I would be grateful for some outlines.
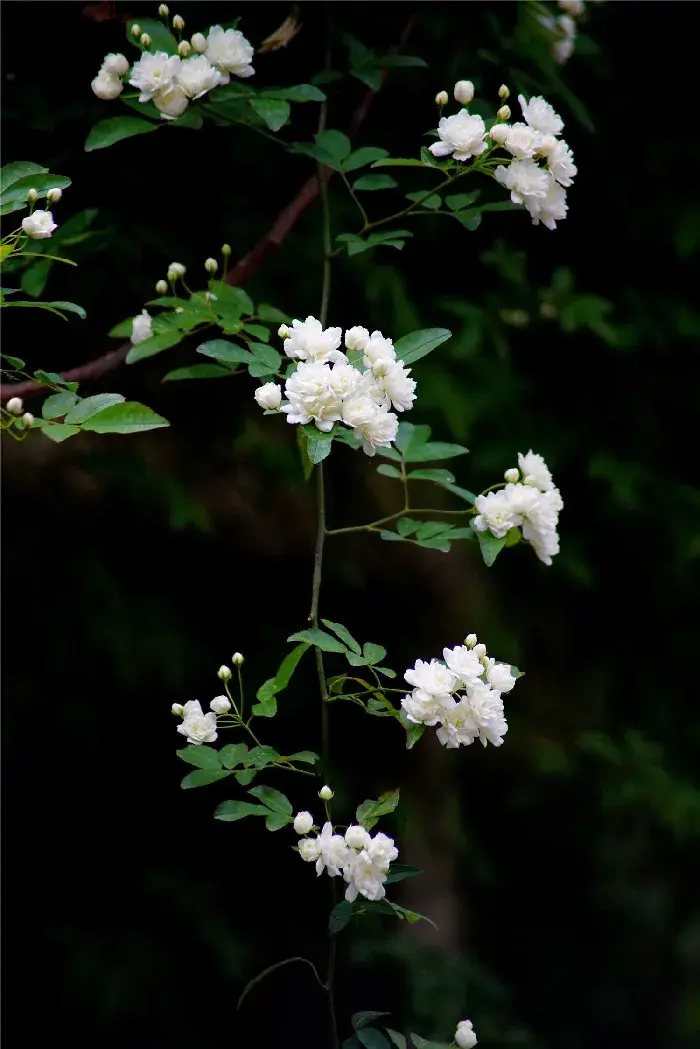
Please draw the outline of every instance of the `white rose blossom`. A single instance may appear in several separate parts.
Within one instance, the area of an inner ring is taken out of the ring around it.
[[[437,130],[440,141],[432,144],[429,148],[433,155],[437,157],[444,157],[451,154],[455,160],[463,161],[479,155],[487,148],[487,144],[484,140],[486,131],[483,119],[479,116],[471,115],[464,109],[457,114],[440,119]]]
[[[21,224],[23,232],[30,237],[34,239],[45,239],[50,238],[57,225],[53,219],[52,211],[36,210],[30,215],[23,219]]]
[[[102,71],[91,81],[91,87],[93,92],[99,99],[112,101],[117,98],[123,91],[123,85],[121,79]]]
[[[458,1049],[474,1049],[477,1043],[477,1037],[474,1031],[472,1022],[466,1019],[459,1022],[456,1029],[454,1037],[454,1041]]]
[[[254,74],[252,63],[254,52],[252,45],[240,31],[235,29],[228,29],[224,31],[221,26],[215,25],[210,28],[207,38],[206,56],[212,64],[218,67],[222,72],[231,73],[241,78],[248,78]]]
[[[255,399],[259,406],[268,410],[274,410],[280,407],[282,396],[281,386],[272,382],[268,382],[257,389],[254,394]]]
[[[139,102],[148,102],[161,92],[166,92],[174,86],[182,62],[178,55],[170,56],[165,52],[160,51],[153,53],[143,53],[141,57],[132,67],[129,83],[140,91]]]
[[[407,682],[429,695],[436,696],[448,695],[454,690],[457,680],[456,675],[447,667],[433,658],[429,663],[419,659],[413,668],[406,671],[404,677]]]
[[[357,850],[361,850],[369,844],[370,838],[369,832],[363,827],[359,825],[352,825],[347,828],[345,835],[345,839],[346,843],[349,847]]]
[[[565,187],[571,186],[577,173],[577,169],[574,163],[573,154],[567,142],[550,135],[542,137],[538,153],[546,158],[549,170],[559,184]]]
[[[183,88],[178,84],[172,84],[167,87],[162,89],[155,94],[152,100],[160,112],[162,119],[175,119],[183,114],[189,104],[189,100],[187,95]]]
[[[535,486],[542,492],[548,491],[554,487],[552,475],[542,456],[530,450],[527,454],[518,453],[518,460],[520,471],[524,477],[528,476],[532,478]]]
[[[529,205],[533,200],[539,199],[544,200],[553,180],[550,174],[545,170],[539,167],[533,159],[513,160],[508,166],[499,165],[495,170],[495,178],[511,192],[511,199],[513,203]]]
[[[123,54],[119,53],[109,53],[104,60],[100,72],[115,77],[121,77],[125,75],[129,68],[129,62]]]
[[[345,334],[344,340],[346,348],[351,351],[357,350],[364,351],[365,347],[368,343],[370,338],[369,331],[365,328],[358,325],[347,330]]]
[[[541,222],[550,230],[556,229],[556,223],[565,219],[568,211],[565,189],[554,180],[551,176],[550,181],[544,197],[524,197],[524,203],[533,220],[533,224],[537,225]]]
[[[363,358],[363,362],[366,368],[371,369],[380,361],[389,362],[393,362],[396,358],[396,353],[393,345],[393,341],[389,338],[385,338],[380,331],[373,331],[363,349],[364,354]]]
[[[341,342],[342,328],[323,328],[319,320],[309,315],[304,322],[294,319],[283,344],[284,352],[288,357],[302,361],[345,361],[346,357],[339,349]]]
[[[296,814],[293,822],[293,826],[296,833],[300,835],[305,835],[309,833],[313,826],[313,816],[307,811],[301,811]]]
[[[214,742],[217,738],[216,723],[216,716],[214,712],[203,713],[199,701],[195,700],[185,704],[183,710],[183,722],[177,727],[177,731],[185,736],[190,744],[197,745]]]
[[[514,123],[510,128],[503,144],[508,151],[517,159],[530,159],[538,152],[542,136],[539,132],[535,130],[525,123]]]
[[[222,695],[214,698],[210,703],[210,707],[213,712],[218,715],[226,714],[231,708],[231,704],[228,698]]]
[[[189,99],[194,100],[199,98],[215,87],[229,83],[230,79],[229,75],[223,73],[213,65],[205,55],[198,55],[187,59],[182,62],[177,72],[176,77],[177,84],[181,87]]]
[[[378,405],[370,396],[360,396],[351,399],[343,404],[343,413],[342,418],[345,423],[353,428],[355,437],[363,441],[363,451],[370,457],[375,456],[377,447],[388,447],[395,441],[398,430],[398,421],[397,416]]]
[[[135,317],[132,322],[132,329],[131,340],[132,344],[136,345],[152,337],[152,318],[144,308],[141,313]]]
[[[540,96],[534,96],[527,103],[523,95],[519,95],[518,100],[526,123],[536,131],[546,135],[560,136],[564,123],[560,116],[554,111],[553,107]]]

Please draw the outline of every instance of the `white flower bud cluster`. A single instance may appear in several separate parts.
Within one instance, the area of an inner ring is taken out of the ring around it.
[[[456,1029],[454,1037],[454,1041],[458,1049],[472,1049],[477,1043],[477,1037],[474,1031],[472,1022],[466,1019],[459,1022]]]
[[[363,354],[362,360],[351,364],[346,354],[340,349],[343,333],[341,328],[323,328],[319,320],[309,315],[305,321],[294,320],[291,326],[283,325],[280,329],[286,355],[299,363],[286,382],[283,404],[281,386],[269,382],[256,391],[255,397],[260,406],[269,410],[279,409],[286,414],[288,423],[304,425],[313,422],[320,432],[330,432],[336,423],[342,423],[354,430],[355,437],[362,440],[365,453],[373,457],[378,447],[387,447],[396,439],[399,418],[390,409],[402,412],[410,409],[415,399],[416,384],[409,370],[397,356],[392,341],[381,333],[356,326],[345,331],[344,344],[347,351]]]
[[[342,876],[347,883],[345,899],[352,902],[360,895],[369,900],[380,900],[386,895],[384,885],[391,864],[399,855],[392,838],[380,832],[372,836],[365,828],[359,825],[353,825],[347,828],[345,835],[334,833],[332,822],[326,822],[317,837],[302,837],[298,845],[299,854],[304,861],[315,863],[317,875],[321,875],[324,867],[330,877]],[[298,834],[307,834],[313,827],[312,815],[307,812],[297,814],[293,826]]]
[[[549,566],[552,562],[552,557],[559,552],[558,519],[563,506],[562,497],[543,458],[531,450],[525,455],[519,453],[518,458],[522,482],[509,480],[516,472],[514,467],[505,474],[507,482],[503,488],[477,497],[475,504],[478,514],[473,523],[475,528],[481,532],[489,531],[497,538],[503,538],[511,528],[521,527],[522,537],[530,543],[539,559]]]
[[[402,699],[401,704],[405,716],[411,723],[437,727],[438,740],[449,749],[469,745],[478,738],[484,747],[489,743],[499,747],[508,728],[501,695],[512,690],[516,680],[508,664],[500,663],[488,655],[484,644],[477,643],[476,635],[469,634],[464,645],[443,649],[443,662],[433,659],[428,662],[418,659],[413,668],[405,671],[404,678],[413,688],[413,692]]]
[[[189,701],[182,706],[178,704],[173,704],[171,709],[174,714],[182,716],[182,723],[177,727],[177,731],[186,737],[188,743],[198,745],[212,743],[217,739],[217,712],[224,713],[223,709],[219,711],[214,709],[214,703],[218,705],[218,700],[223,699],[230,706],[226,697],[217,697],[211,704],[212,708],[210,712],[204,713],[198,700]]]
[[[228,84],[232,75],[246,79],[254,74],[252,63],[254,48],[239,30],[213,25],[206,34],[195,33],[191,42],[181,41],[176,55],[168,55],[165,51],[148,52],[152,40],[136,26],[132,26],[132,34],[144,51],[131,69],[129,83],[139,90],[139,103],[153,101],[163,119],[172,120],[182,115],[190,103],[218,86]],[[117,98],[123,89],[122,79],[129,70],[129,61],[122,55],[109,54],[105,59],[98,75],[92,82],[92,89],[99,98],[109,100]],[[175,14],[172,25],[179,33],[185,26],[181,16]]]

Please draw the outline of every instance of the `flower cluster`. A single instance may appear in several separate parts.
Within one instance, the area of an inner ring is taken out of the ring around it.
[[[552,557],[559,552],[558,519],[563,506],[561,494],[555,486],[550,472],[541,456],[530,451],[525,456],[519,453],[518,458],[520,470],[513,468],[505,472],[506,484],[500,489],[477,497],[475,504],[478,513],[473,522],[475,528],[481,532],[490,531],[495,538],[503,538],[511,528],[521,527],[523,538],[531,544],[539,559],[549,566],[552,562]]]
[[[172,705],[172,713],[183,718],[182,723],[177,727],[177,731],[186,737],[188,743],[195,745],[214,742],[217,738],[217,710],[214,706],[216,700],[212,701],[211,712],[204,713],[199,700],[191,700],[183,705],[176,703]]]
[[[35,209],[34,205],[39,195],[36,189],[30,188],[27,192],[27,199],[30,209],[30,214],[23,219],[21,224],[22,232],[33,239],[48,239],[58,227],[50,210]],[[62,190],[57,187],[48,189],[46,195],[48,203],[57,203],[62,197]]]
[[[410,371],[397,356],[391,339],[384,337],[380,331],[369,332],[360,326],[345,331],[344,344],[347,351],[363,357],[352,363],[340,348],[343,335],[341,327],[323,329],[320,321],[310,316],[304,321],[294,320],[291,327],[282,326],[280,333],[284,339],[284,353],[298,364],[286,381],[283,404],[281,386],[272,382],[264,384],[255,393],[255,399],[262,408],[284,412],[289,423],[305,425],[313,422],[321,432],[330,432],[336,422],[351,427],[357,440],[362,440],[365,453],[373,457],[377,448],[389,446],[396,438],[398,426],[397,412],[409,411],[415,399],[416,381],[410,377]]]
[[[489,742],[495,746],[501,746],[507,727],[501,694],[509,692],[513,687],[516,679],[508,664],[499,663],[487,654],[485,645],[477,643],[476,635],[470,634],[463,645],[443,649],[443,662],[433,659],[429,663],[419,659],[404,675],[405,680],[414,687],[413,692],[402,699],[401,704],[404,715],[411,723],[437,727],[437,737],[448,749],[470,744],[478,738],[485,747]]]
[[[229,83],[231,75],[246,78],[254,74],[252,63],[254,48],[238,29],[224,29],[218,25],[210,27],[207,35],[194,33],[191,42],[181,41],[177,54],[171,55],[163,51],[150,52],[151,39],[145,34],[138,33],[143,51],[141,57],[131,68],[128,82],[139,90],[139,103],[153,102],[164,119],[174,119],[182,115],[192,101],[200,98],[215,87]],[[122,80],[129,70],[129,61],[122,54],[109,54],[105,59],[98,75],[92,82],[92,90],[101,99],[111,100],[119,96],[124,86]],[[179,30],[185,24],[177,15],[172,24]]]
[[[326,822],[317,837],[303,837],[299,842],[298,850],[302,859],[307,862],[315,862],[317,875],[321,875],[325,868],[330,877],[342,875],[347,884],[345,899],[352,902],[360,895],[371,901],[382,899],[385,894],[384,884],[391,864],[399,855],[392,838],[380,832],[373,836],[361,825],[350,825],[344,835],[334,833],[332,822]],[[308,833],[312,828],[310,813],[298,813],[293,824],[298,833]]]
[[[564,65],[573,54],[577,32],[575,18],[583,14],[585,6],[584,0],[558,0],[558,5],[565,13],[555,17],[548,15],[540,15],[538,19],[541,24],[554,39],[551,48],[553,57],[557,64]]]

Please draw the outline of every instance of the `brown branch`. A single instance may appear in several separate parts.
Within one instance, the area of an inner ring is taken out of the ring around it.
[[[256,273],[262,265],[281,245],[301,216],[314,201],[319,191],[318,178],[314,175],[304,183],[295,197],[278,215],[271,227],[252,249],[238,260],[226,273],[226,282],[230,285],[241,285]],[[81,365],[60,373],[64,381],[85,381],[94,380],[117,368],[124,362],[131,347],[131,342],[127,341],[117,348]],[[0,386],[0,402],[5,402],[11,397],[29,398],[39,394],[47,388],[31,380],[20,383],[5,383]],[[351,138],[356,134],[366,117],[375,94],[374,90],[368,89],[353,113],[348,129],[348,134]],[[410,17],[397,44],[389,52],[396,53],[404,46],[413,26],[414,18]],[[325,178],[329,179],[333,173],[331,169],[324,169]],[[380,74],[383,81],[388,71],[385,67]]]

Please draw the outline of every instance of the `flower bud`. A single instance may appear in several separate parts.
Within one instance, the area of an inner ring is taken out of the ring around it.
[[[23,414],[21,421],[25,428],[31,428],[34,424],[35,419],[32,413],[27,412]]]
[[[456,101],[463,105],[466,105],[472,101],[474,97],[474,86],[472,82],[468,80],[461,80],[454,85],[454,97]]]
[[[473,1049],[477,1044],[477,1038],[473,1029],[473,1025],[471,1021],[466,1019],[461,1021],[457,1026],[454,1037],[454,1041],[458,1049]]]
[[[465,644],[468,648],[472,648],[476,645],[477,641],[477,636],[474,632],[467,635],[465,640]]]
[[[509,483],[517,483],[519,479],[519,470],[516,468],[510,468],[505,471],[504,476],[505,481]]]
[[[186,271],[186,267],[182,264],[177,262],[172,262],[168,268],[167,275],[168,281],[173,282],[184,275]]]
[[[156,292],[160,295],[166,295],[168,291],[168,285],[166,281],[161,279],[156,283],[155,288]]]
[[[37,200],[38,196],[37,190],[34,188],[30,188],[27,192],[27,197],[28,201],[33,203]]]
[[[481,659],[486,655],[486,646],[482,643],[476,644],[473,650],[476,656]]]
[[[280,406],[282,398],[281,385],[269,382],[257,388],[254,394],[255,400],[261,408],[269,410],[275,410]]]
[[[509,124],[496,124],[489,131],[489,135],[492,140],[499,145],[503,145],[511,129]]]
[[[206,271],[212,274],[216,272],[218,265],[217,261],[214,258],[210,257],[205,260],[204,266]]]
[[[231,247],[227,242],[222,245],[221,251],[223,256],[226,257],[230,256],[232,251]]]
[[[537,482],[537,478],[531,474],[527,474],[523,480],[523,484],[534,487],[539,487]]]
[[[558,147],[559,143],[556,137],[552,135],[543,135],[542,137],[537,151],[539,155],[549,158],[551,153]]]
[[[288,326],[283,322],[278,329],[278,336],[284,339],[289,338],[290,332]]]
[[[134,24],[131,29],[131,35],[137,40],[141,35],[141,28],[138,24]]]
[[[169,7],[165,4],[160,4],[158,11],[159,15],[163,18],[167,18],[169,14]]]
[[[203,33],[197,32],[191,37],[191,42],[193,49],[199,53],[203,53],[207,48],[207,40]]]
[[[334,797],[334,793],[328,785],[324,785],[318,793],[319,798],[324,801],[330,801]]]
[[[293,824],[295,832],[300,835],[307,835],[313,826],[313,816],[307,811],[301,811],[295,815]]]
[[[218,715],[222,715],[226,713],[230,710],[231,706],[229,699],[225,696],[218,696],[213,699],[210,704],[210,708]]]
[[[178,703],[173,703],[171,709],[172,713],[177,716],[182,716],[184,712],[183,705]]]
[[[510,90],[506,84],[502,84],[499,88],[498,93],[499,97],[504,101],[509,98],[510,94]]]
[[[442,90],[435,97],[435,104],[441,107],[447,104],[449,100],[449,97],[446,91]]]
[[[152,42],[150,35],[146,33],[142,33],[140,39],[140,43],[143,48],[147,49],[151,46]]]
[[[499,120],[506,121],[510,119],[511,113],[510,107],[508,105],[504,105],[498,110],[497,115]]]
[[[380,358],[372,363],[371,371],[375,378],[380,378],[385,377],[388,373],[390,366],[393,362]]]
[[[190,44],[187,40],[182,40],[178,46],[178,53],[182,58],[186,58],[190,53],[192,49]]]
[[[348,846],[355,849],[360,850],[366,846],[369,835],[366,829],[359,825],[352,825],[347,828],[345,836],[345,841]]]
[[[57,187],[48,190],[47,194],[47,198],[48,202],[54,203],[59,201],[62,197],[62,190]]]
[[[217,676],[224,682],[229,680],[232,676],[232,672],[230,668],[225,665],[221,665],[217,672]]]
[[[23,402],[21,398],[17,397],[12,397],[7,401],[6,408],[11,414],[20,415],[23,409]]]
[[[239,652],[234,652],[232,658],[232,662],[236,667],[241,666],[244,662],[244,656]]]
[[[174,15],[172,22],[173,28],[180,31],[184,28],[185,23],[183,18],[179,15]]]

